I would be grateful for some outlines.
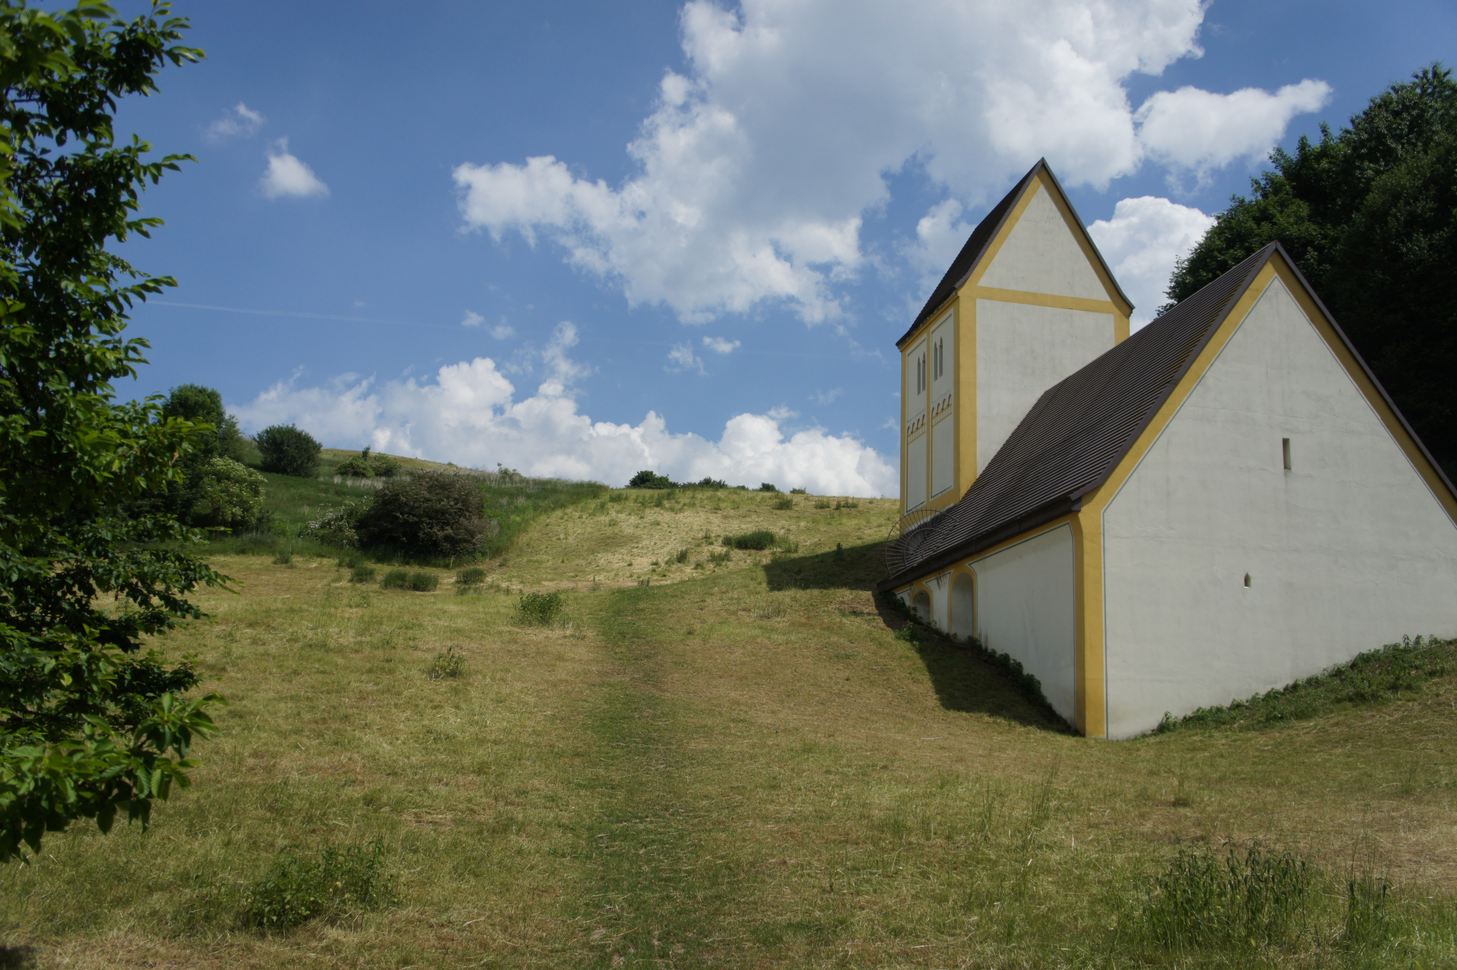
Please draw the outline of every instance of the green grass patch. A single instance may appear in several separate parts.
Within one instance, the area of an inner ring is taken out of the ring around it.
[[[387,589],[401,589],[419,592],[431,592],[438,588],[439,576],[433,572],[392,569],[385,573],[380,583],[381,587]]]
[[[549,626],[559,622],[564,613],[564,602],[559,592],[530,592],[522,595],[517,605],[517,617],[522,624],[534,626]]]
[[[367,844],[325,849],[316,854],[302,855],[292,852],[282,854],[260,878],[246,889],[243,899],[241,919],[245,926],[266,931],[285,930],[319,918],[337,918],[361,911],[381,908],[396,901],[393,876],[386,869],[382,845],[376,841]]]
[[[1380,703],[1421,690],[1428,682],[1457,672],[1457,640],[1415,637],[1360,654],[1350,661],[1312,677],[1225,706],[1202,708],[1178,719],[1166,714],[1156,733],[1166,733],[1180,729],[1217,727],[1256,728],[1313,718],[1345,708]]]
[[[773,531],[765,529],[760,529],[737,534],[725,535],[722,541],[724,546],[733,549],[760,551],[769,549],[774,545],[776,537]]]
[[[350,574],[350,583],[361,584],[372,583],[376,575],[376,570],[374,566],[366,564],[360,564],[352,566]]]

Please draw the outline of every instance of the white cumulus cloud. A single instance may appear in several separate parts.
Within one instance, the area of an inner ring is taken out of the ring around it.
[[[263,115],[240,101],[227,112],[210,123],[204,131],[204,136],[207,141],[216,144],[236,138],[249,138],[258,132],[265,120]]]
[[[722,355],[730,354],[740,348],[742,341],[712,336],[703,336],[702,341],[704,346],[714,353]]]
[[[289,152],[287,139],[279,139],[268,153],[266,170],[260,181],[260,188],[264,196],[271,199],[285,197],[320,197],[329,195],[328,187],[307,164]]]
[[[311,386],[298,373],[270,387],[248,403],[231,409],[246,430],[253,432],[273,423],[294,423],[334,446],[357,447],[368,444],[379,451],[489,468],[499,462],[533,475],[597,480],[621,486],[639,469],[652,468],[680,481],[711,477],[751,486],[766,481],[828,495],[891,495],[898,485],[897,474],[885,458],[850,434],[833,434],[821,428],[785,429],[792,412],[742,413],[728,419],[717,439],[669,430],[665,417],[651,410],[636,424],[596,421],[580,411],[573,379],[584,371],[566,356],[578,337],[574,327],[564,323],[553,335],[551,348],[542,357],[544,376],[535,393],[523,396],[490,358],[482,357],[442,366],[430,378],[401,377],[385,381],[349,374]]]
[[[1296,115],[1317,110],[1327,105],[1333,89],[1323,81],[1309,79],[1269,92],[1249,87],[1224,95],[1189,87],[1152,94],[1136,112],[1140,140],[1150,156],[1171,167],[1202,175],[1240,159],[1257,160],[1266,156]]]
[[[695,353],[691,344],[685,342],[674,345],[669,351],[666,369],[671,372],[695,372],[700,375],[707,374],[702,358]]]
[[[479,313],[467,308],[461,321],[461,326],[469,328],[474,328],[482,326],[485,322],[485,317]]]
[[[1168,164],[1209,168],[1244,154],[1274,128],[1264,123],[1259,139],[1240,133],[1234,150],[1206,140],[1176,158],[1162,134],[1169,114],[1155,95],[1137,121],[1127,91],[1134,74],[1158,74],[1174,60],[1201,55],[1197,40],[1206,0],[1047,0],[1032,17],[1016,4],[938,0],[893,5],[875,0],[744,0],[733,10],[705,0],[690,0],[680,14],[685,68],[663,74],[654,108],[627,147],[633,170],[613,185],[553,155],[459,164],[453,172],[463,224],[499,240],[511,234],[559,248],[570,263],[620,288],[631,304],[664,304],[690,323],[767,304],[788,306],[811,324],[843,314],[842,284],[863,270],[862,219],[888,202],[887,174],[917,167],[956,204],[933,210],[918,231],[919,264],[944,266],[968,229],[960,207],[980,206],[1043,155],[1067,183],[1101,186],[1138,168],[1147,151]],[[1274,93],[1276,136],[1293,113],[1315,104],[1306,86]]]
[[[1164,198],[1144,196],[1118,201],[1111,219],[1096,221],[1089,226],[1089,232],[1123,289],[1135,304],[1132,324],[1135,329],[1153,318],[1166,299],[1165,290],[1177,258],[1190,252],[1214,222],[1213,218],[1198,209],[1181,205]]]

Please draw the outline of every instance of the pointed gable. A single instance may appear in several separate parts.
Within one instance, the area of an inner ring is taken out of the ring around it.
[[[1046,160],[1041,158],[976,226],[905,334],[896,342],[899,348],[981,269],[994,277],[984,281],[986,286],[1112,299],[1131,311],[1132,305],[1117,283]],[[1028,278],[1024,266],[1056,266],[1049,278]],[[1044,248],[1050,239],[1058,251],[1048,254]],[[1018,212],[1019,206],[1029,194],[1033,197]]]

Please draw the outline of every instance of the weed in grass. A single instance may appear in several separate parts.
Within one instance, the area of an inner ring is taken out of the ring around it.
[[[1223,859],[1208,849],[1182,849],[1155,880],[1144,914],[1144,924],[1154,942],[1166,949],[1180,952],[1203,949],[1237,950],[1293,944],[1303,933],[1309,920],[1309,905],[1314,896],[1314,871],[1305,861],[1288,852],[1269,850],[1256,843],[1243,849],[1231,845]]]
[[[753,550],[760,551],[769,549],[775,542],[775,533],[769,530],[756,530],[733,535],[727,535],[722,539],[724,547],[743,550]]]
[[[409,579],[409,571],[402,569],[392,569],[385,573],[380,582],[381,587],[387,589],[404,589],[408,587]]]
[[[833,504],[830,499],[816,499],[813,503],[813,508],[816,509],[827,510],[832,508]]]
[[[406,588],[412,591],[423,592],[430,592],[438,589],[439,579],[438,574],[422,571],[415,571],[410,574],[407,581]]]
[[[691,552],[689,548],[685,547],[678,552],[674,558],[674,561],[679,564],[685,564],[688,560]]]
[[[350,575],[350,582],[360,584],[373,582],[376,574],[376,569],[372,565],[364,564],[357,564],[352,567]]]
[[[795,508],[795,503],[792,497],[786,495],[777,499],[773,502],[771,507],[776,510],[791,510]]]
[[[725,564],[729,562],[731,558],[731,551],[726,548],[720,551],[711,552],[708,556],[708,561],[715,566]]]
[[[564,603],[559,592],[546,592],[544,593],[524,593],[517,604],[517,614],[519,621],[527,625],[548,626],[558,623],[564,611]]]
[[[377,840],[366,844],[326,849],[316,855],[302,856],[292,853],[281,854],[265,874],[245,890],[242,906],[242,922],[247,927],[269,931],[288,929],[317,918],[336,918],[354,911],[380,908],[396,901],[393,877],[385,867],[383,847]]]
[[[464,593],[479,589],[484,583],[486,576],[486,570],[481,567],[471,567],[457,571],[455,579],[455,586],[458,593]]]
[[[436,655],[427,670],[427,676],[429,680],[458,679],[464,674],[464,657],[451,645],[443,652]]]
[[[293,553],[291,549],[285,549],[276,553],[272,560],[275,565],[292,565]]]
[[[1352,949],[1371,949],[1386,943],[1393,936],[1394,922],[1389,904],[1390,885],[1386,878],[1367,871],[1358,873],[1353,871],[1347,879],[1346,908],[1343,928],[1339,940],[1341,946]]]

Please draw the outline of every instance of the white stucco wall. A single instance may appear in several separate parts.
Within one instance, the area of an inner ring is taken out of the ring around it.
[[[1114,345],[1113,315],[981,299],[976,303],[976,430],[977,470],[979,474],[1043,392]]]
[[[1103,300],[1108,298],[1108,294],[1048,192],[1039,186],[1019,220],[1015,224],[981,280],[983,286]]]
[[[1307,676],[1407,634],[1457,634],[1457,528],[1279,279],[1272,283],[1104,513],[1106,670],[1109,735],[1121,738],[1153,728],[1166,710],[1177,714],[1247,696]],[[1283,468],[1282,437],[1291,440],[1292,469]]]
[[[913,510],[924,504],[927,498],[927,443],[930,435],[924,430],[907,443],[904,471],[905,490],[904,503],[907,511]]]
[[[1044,695],[1056,712],[1071,722],[1074,714],[1075,587],[1074,553],[1071,527],[1064,525],[974,562],[977,634],[985,645],[1014,657],[1041,682]]]
[[[948,413],[933,426],[931,437],[931,462],[932,468],[931,493],[933,497],[942,494],[955,485],[955,420],[953,414]]]

